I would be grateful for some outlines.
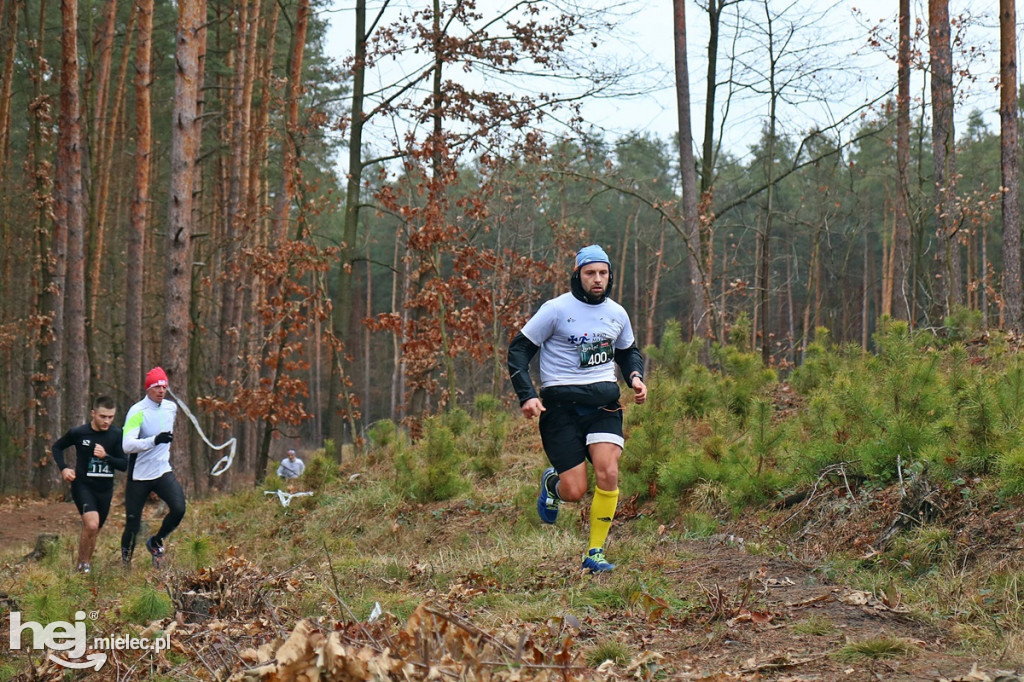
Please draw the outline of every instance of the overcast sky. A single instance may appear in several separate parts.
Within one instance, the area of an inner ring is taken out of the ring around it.
[[[893,87],[896,68],[880,48],[868,46],[868,27],[880,24],[891,38],[896,35],[896,0],[840,0],[831,4],[817,0],[773,0],[772,9],[780,15],[776,29],[800,24],[790,44],[793,69],[823,68],[822,74],[813,81],[795,81],[790,91],[794,102],[779,109],[784,132],[798,134],[813,125],[826,126]],[[674,79],[673,16],[671,0],[625,1],[614,13],[617,29],[601,41],[593,57],[633,65],[640,70],[626,87],[646,94],[597,100],[583,108],[586,122],[612,139],[632,131],[642,131],[668,139],[677,131]],[[969,66],[977,79],[960,85],[967,98],[960,108],[960,125],[970,109],[982,109],[991,128],[998,131],[998,30],[995,1],[950,0],[950,16],[969,16],[967,41],[978,48]],[[699,146],[703,137],[708,18],[694,0],[686,2],[694,142]],[[735,93],[722,138],[727,149],[741,157],[756,138],[767,115],[767,97],[748,91]],[[753,31],[735,32],[736,18],[726,18],[722,29],[718,64],[719,80],[724,79],[733,52],[742,54],[739,60],[760,67],[765,61],[764,38]],[[352,0],[336,0],[327,47],[329,54],[340,60],[352,53]],[[764,8],[760,0],[745,0],[739,5],[763,26]],[[912,0],[912,19],[927,19],[924,0]],[[927,95],[923,78],[915,72],[911,95]],[[486,8],[502,0],[479,0],[477,8]],[[717,104],[723,104],[728,91],[720,87]],[[410,0],[400,0],[394,6],[421,5]],[[593,0],[592,4],[610,5],[611,0]],[[370,0],[371,11],[380,3]],[[805,85],[815,90],[809,97]]]

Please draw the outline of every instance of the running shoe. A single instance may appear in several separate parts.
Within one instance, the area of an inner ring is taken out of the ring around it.
[[[548,480],[558,474],[553,467],[549,467],[543,472],[540,486],[540,490],[537,501],[537,509],[541,520],[547,524],[554,524],[557,519],[561,500],[548,492]]]
[[[77,570],[79,573],[88,574],[90,573],[90,563],[78,563]]]
[[[126,548],[122,548],[121,554],[122,562],[122,567],[126,570],[130,569],[133,554],[132,550]]]
[[[161,544],[157,544],[155,536],[151,536],[146,541],[145,545],[152,557],[154,567],[159,568],[164,557],[164,548]]]
[[[583,559],[582,564],[582,568],[592,573],[611,572],[616,566],[605,559],[603,548],[595,548],[589,550],[588,554]]]

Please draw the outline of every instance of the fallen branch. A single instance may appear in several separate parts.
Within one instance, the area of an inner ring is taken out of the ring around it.
[[[750,674],[768,670],[774,670],[791,668],[810,663],[829,657],[834,652],[827,652],[820,655],[802,659],[790,660],[783,655],[784,660],[775,660],[751,667],[741,669],[739,672],[743,674]]]

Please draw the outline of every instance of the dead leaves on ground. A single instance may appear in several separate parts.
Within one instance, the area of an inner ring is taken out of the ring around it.
[[[240,659],[252,665],[231,675],[230,682],[303,682],[307,680],[325,680],[341,682],[381,679],[430,679],[451,678],[473,680],[571,680],[588,678],[591,671],[581,665],[571,651],[574,640],[572,629],[554,620],[532,631],[492,634],[479,629],[455,614],[429,603],[418,607],[401,629],[388,627],[372,633],[362,624],[350,624],[330,630],[309,621],[300,621],[283,643],[276,642],[240,652]]]
[[[294,616],[280,611],[273,603],[273,594],[300,589],[316,576],[298,569],[271,576],[232,550],[221,564],[195,572],[167,576],[166,587],[176,608],[176,617],[152,623],[147,632],[171,632],[171,650],[178,656],[150,653],[113,662],[120,677],[130,677],[142,668],[164,675],[237,682],[281,682],[456,679],[507,681],[523,679],[569,681],[611,677],[607,670],[600,674],[583,664],[577,641],[582,626],[574,617],[551,618],[542,623],[515,623],[495,632],[482,629],[457,612],[467,596],[491,585],[484,577],[471,575],[441,602],[422,603],[403,624],[388,613],[372,622],[336,621],[325,616],[298,621],[290,630],[282,624],[295,622]],[[626,674],[635,678],[650,677],[638,669]]]
[[[836,598],[841,602],[853,606],[859,606],[869,609],[881,611],[889,611],[905,613],[910,610],[902,604],[902,597],[896,589],[890,585],[885,590],[881,590],[877,595],[869,592],[854,590],[846,592]]]

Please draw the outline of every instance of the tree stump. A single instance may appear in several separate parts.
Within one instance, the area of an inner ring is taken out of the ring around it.
[[[42,533],[37,536],[34,549],[22,559],[22,562],[30,561],[40,561],[54,551],[59,541],[59,535],[51,533]]]

